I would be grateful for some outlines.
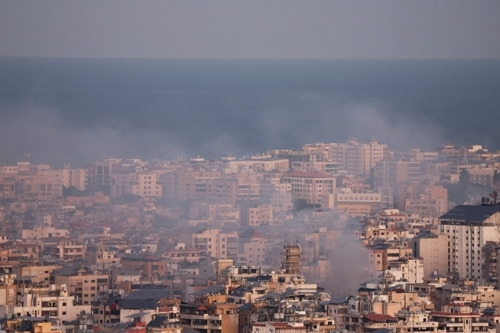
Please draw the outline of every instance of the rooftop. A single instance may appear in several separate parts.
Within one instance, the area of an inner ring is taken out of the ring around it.
[[[500,211],[500,205],[458,205],[440,217],[441,223],[449,221],[460,221],[477,224],[481,224],[482,223],[489,218]]]

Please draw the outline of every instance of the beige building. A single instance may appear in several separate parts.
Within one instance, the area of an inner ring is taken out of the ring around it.
[[[22,230],[22,239],[27,240],[37,240],[54,237],[58,237],[62,238],[69,237],[69,231],[66,229],[59,229],[49,226],[43,225],[45,226],[37,226],[30,230],[26,229]]]
[[[292,170],[296,171],[309,172],[319,172],[334,175],[338,172],[338,164],[339,163],[323,159],[319,159],[314,155],[310,155],[309,161],[292,161]]]
[[[17,194],[19,198],[28,199],[36,199],[41,200],[56,197],[61,197],[63,185],[62,182],[62,170],[51,170],[48,165],[36,165],[31,168],[28,174],[20,174],[18,178],[17,189]]]
[[[245,207],[241,209],[241,219],[242,225],[251,226],[258,226],[262,224],[271,224],[274,222],[273,217],[273,206],[268,204],[263,204],[257,205],[257,204],[250,207]]]
[[[16,197],[16,177],[14,176],[0,176],[0,198],[4,198],[13,199]]]
[[[218,302],[214,302],[213,304],[181,304],[180,311],[180,319],[183,332],[196,331],[209,333],[226,332],[238,332],[238,319],[237,304],[222,304]]]
[[[225,167],[232,173],[238,173],[238,174],[251,171],[252,172],[266,172],[275,171],[286,172],[289,168],[289,163],[288,159],[275,159],[270,156],[266,155],[260,156],[254,156],[250,159],[242,160],[226,159],[226,163]]]
[[[285,213],[291,211],[293,207],[291,187],[291,183],[281,183],[277,177],[266,182],[262,182],[260,185],[260,198],[261,202],[267,203],[271,204],[273,208],[273,212],[279,213]]]
[[[86,189],[88,180],[88,171],[85,169],[72,169],[68,167],[70,166],[66,166],[61,170],[62,184],[65,188],[74,187],[82,192]]]
[[[235,206],[235,205],[223,203],[210,203],[203,201],[194,201],[189,204],[189,221],[190,225],[209,222],[228,223],[240,223],[240,208]]]
[[[381,160],[374,165],[374,187],[383,187],[387,186],[394,187],[399,184],[405,182],[419,181],[422,175],[422,162],[414,160],[410,161],[403,161]]]
[[[21,277],[29,277],[33,283],[43,284],[44,285],[48,285],[54,282],[54,272],[62,267],[58,265],[24,265],[18,265],[13,267],[13,272],[16,276]]]
[[[199,250],[213,258],[222,259],[236,259],[238,255],[238,234],[235,232],[226,233],[219,229],[214,228],[210,229],[206,229],[198,233],[194,233],[192,236],[192,240],[193,248]]]
[[[338,211],[347,213],[353,216],[361,216],[368,215],[383,208],[382,194],[375,192],[354,192],[349,188],[340,188],[335,195],[335,206]]]
[[[336,180],[333,176],[326,174],[314,172],[291,172],[283,176],[282,181],[291,185],[292,200],[297,201],[301,201],[315,208],[326,209],[332,208],[334,204],[334,195],[336,187]]]
[[[266,239],[259,231],[253,230],[249,232],[251,233],[241,235],[239,249],[240,247],[240,252],[238,260],[241,264],[248,266],[261,266],[265,259],[265,255]]]
[[[447,189],[440,185],[429,185],[423,187],[418,190],[418,193],[411,198],[407,198],[405,202],[405,206],[404,210],[408,213],[418,214],[421,216],[438,217],[446,212],[448,208],[448,196]]]
[[[63,284],[67,286],[69,295],[75,296],[75,300],[77,304],[90,305],[94,301],[96,297],[105,296],[108,294],[109,286],[109,278],[108,274],[95,273],[91,272],[86,272],[80,269],[75,272],[73,269],[68,269],[65,267],[55,273],[55,283],[61,285]]]
[[[387,145],[372,141],[363,144],[354,139],[344,143],[318,143],[305,145],[303,149],[305,151],[312,152],[330,161],[337,163],[339,171],[343,170],[349,174],[357,175],[369,175],[372,169],[378,161],[382,160],[387,156],[388,152]]]
[[[448,272],[448,236],[444,234],[435,235],[427,233],[413,239],[414,256],[423,260],[424,277],[428,277],[432,274],[446,275]]]
[[[143,197],[162,197],[162,186],[159,177],[158,173],[154,172],[135,172],[131,188],[131,194],[136,195]]]

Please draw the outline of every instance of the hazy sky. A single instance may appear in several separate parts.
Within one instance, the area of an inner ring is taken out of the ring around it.
[[[305,1],[286,0],[280,1],[258,0],[251,1],[225,0],[178,1],[156,0],[129,1],[125,0],[89,1],[45,0],[0,0],[0,56],[128,57],[189,58],[500,58],[500,1],[440,0],[397,1],[381,0],[360,1],[350,0]]]

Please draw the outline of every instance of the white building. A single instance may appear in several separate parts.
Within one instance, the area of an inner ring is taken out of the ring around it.
[[[34,289],[21,295],[16,305],[4,305],[0,306],[0,317],[5,318],[10,318],[13,314],[19,317],[23,316],[42,317],[56,318],[62,321],[72,321],[77,319],[79,314],[83,311],[89,314],[91,309],[90,305],[75,305],[75,297],[68,295],[68,291],[66,285],[50,285],[48,292],[38,292]]]
[[[393,261],[389,264],[388,269],[385,273],[386,276],[390,276],[396,281],[402,281],[412,283],[422,283],[424,276],[424,270],[423,261],[420,259],[400,259],[402,260]]]

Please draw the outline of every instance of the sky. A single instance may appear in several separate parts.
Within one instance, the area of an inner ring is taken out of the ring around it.
[[[391,0],[322,0],[314,1],[292,0],[257,0],[251,1],[219,0],[154,0],[132,1],[127,0],[85,1],[50,0],[0,0],[0,56],[29,57],[115,57],[138,58],[317,58],[380,58],[384,59],[407,58],[500,58],[500,1],[440,0],[399,1]]]

